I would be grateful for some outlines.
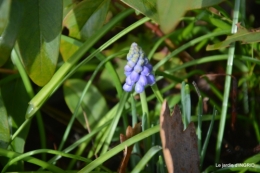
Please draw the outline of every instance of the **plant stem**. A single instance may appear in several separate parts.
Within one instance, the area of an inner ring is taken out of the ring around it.
[[[218,134],[216,148],[216,155],[215,162],[218,163],[220,158],[221,146],[223,138],[224,131],[226,122],[227,111],[229,94],[230,93],[231,77],[232,72],[234,55],[235,47],[235,43],[232,43],[230,46],[228,56],[227,66],[226,73],[224,89],[223,101],[222,106],[221,116],[220,121]],[[236,0],[235,3],[234,13],[233,16],[234,16],[233,20],[231,33],[233,34],[237,32],[237,28],[238,18],[239,14],[240,0]]]

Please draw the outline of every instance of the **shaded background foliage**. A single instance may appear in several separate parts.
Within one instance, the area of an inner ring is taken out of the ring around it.
[[[219,113],[216,117],[205,158],[201,171],[206,169],[211,170],[215,163],[216,147],[220,115],[223,98],[228,48],[236,41],[235,59],[232,76],[233,85],[230,92],[227,118],[219,163],[238,163],[259,152],[259,146],[260,138],[258,109],[259,93],[259,44],[260,36],[259,1],[241,1],[239,23],[237,23],[238,31],[235,35],[230,35],[234,5],[234,1],[212,0],[195,0],[191,1],[165,0],[124,0],[120,1],[114,0],[54,0],[22,0],[12,1],[0,0],[0,86],[1,90],[0,99],[0,141],[1,155],[0,159],[1,167],[5,166],[12,158],[3,153],[11,152],[22,153],[34,150],[47,148],[60,151],[74,144],[80,139],[116,117],[111,126],[107,125],[98,132],[96,136],[84,142],[76,149],[64,152],[73,154],[75,160],[77,155],[94,160],[96,156],[101,156],[109,149],[119,145],[120,133],[124,133],[128,125],[135,126],[134,122],[143,122],[143,131],[148,130],[159,123],[159,114],[161,106],[160,100],[154,97],[154,91],[150,88],[146,88],[146,98],[152,97],[148,102],[149,116],[143,114],[143,105],[140,101],[141,95],[135,95],[136,109],[130,101],[132,95],[128,97],[122,90],[122,85],[125,79],[124,72],[127,52],[132,42],[136,42],[141,46],[153,65],[158,87],[163,96],[167,100],[170,107],[181,103],[181,82],[185,80],[189,84],[195,80],[203,97],[203,117],[208,120],[202,123],[202,142],[208,136],[207,132],[210,125],[210,119],[214,106]],[[139,143],[139,152],[135,147],[128,167],[129,171],[133,170],[135,166],[151,148],[156,155],[148,162],[150,166],[146,167],[143,171],[152,171],[161,168],[160,172],[166,171],[164,167],[163,155],[159,148],[152,148],[162,143],[157,133],[150,138],[143,137],[144,141]],[[68,158],[62,158],[57,163],[57,167],[64,169],[86,170],[89,161],[78,161]],[[198,96],[191,86],[191,107],[192,121],[197,122]],[[123,157],[121,153],[108,160],[103,165],[115,172],[118,168]],[[19,162],[9,167],[8,171],[37,170],[37,165]],[[50,155],[43,154],[35,157],[47,161],[53,157]],[[110,40],[119,33],[123,36]],[[146,116],[148,116],[149,122],[145,128]],[[137,25],[125,32],[132,24]],[[260,160],[257,154],[255,164]],[[197,41],[202,35],[206,38]],[[111,140],[106,139],[110,132]],[[111,57],[109,62],[103,62]],[[136,120],[131,119],[136,115]],[[154,142],[149,144],[149,139]],[[206,63],[202,64],[204,58]]]

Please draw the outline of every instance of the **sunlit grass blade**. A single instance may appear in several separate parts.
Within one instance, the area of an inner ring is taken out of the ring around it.
[[[154,135],[152,134],[158,133],[160,128],[159,125],[157,125],[153,127],[148,129],[147,130],[136,135],[120,144],[105,153],[80,170],[78,173],[83,173],[92,171],[94,169],[113,156],[123,150],[127,146],[133,145],[135,143],[148,137],[149,136]]]
[[[153,147],[149,149],[145,155],[144,155],[140,161],[131,172],[133,173],[137,172],[141,172],[142,170],[152,157],[163,148],[160,146],[153,146]]]

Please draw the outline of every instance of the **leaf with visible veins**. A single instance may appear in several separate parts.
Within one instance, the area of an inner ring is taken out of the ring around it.
[[[169,173],[174,173],[174,172],[178,173],[185,172],[195,173],[199,173],[199,159],[197,141],[196,131],[193,121],[189,124],[185,131],[183,131],[183,124],[180,110],[177,104],[175,107],[171,117],[170,112],[168,105],[165,100],[161,108],[160,119],[160,133],[163,149],[164,158],[166,163],[167,167]]]

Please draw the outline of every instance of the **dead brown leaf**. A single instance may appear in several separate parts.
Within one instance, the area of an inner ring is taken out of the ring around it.
[[[137,125],[136,123],[133,129],[131,126],[128,126],[126,130],[126,135],[120,134],[120,141],[121,143],[130,138],[141,132],[141,123],[137,123]],[[133,145],[132,145],[128,147],[125,147],[124,154],[124,156],[121,162],[120,166],[118,170],[119,173],[125,173],[126,171],[127,165],[129,161],[132,151],[133,147]]]
[[[183,132],[183,126],[181,114],[179,107],[176,105],[171,117],[170,112],[168,105],[165,100],[161,108],[160,119],[160,133],[162,144],[164,157],[168,171],[170,173],[179,173],[184,172],[195,173],[199,173],[199,159],[197,141],[196,130],[193,122],[188,125],[187,129]]]

